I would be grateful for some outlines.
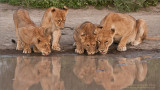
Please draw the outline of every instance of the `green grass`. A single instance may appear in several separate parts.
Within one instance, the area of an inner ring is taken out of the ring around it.
[[[20,5],[28,7],[39,8],[47,8],[53,6],[57,7],[58,8],[62,8],[63,6],[67,6],[67,7],[76,9],[81,8],[87,8],[89,6],[93,6],[98,9],[101,9],[105,7],[107,8],[111,8],[111,6],[116,9],[120,11],[121,12],[128,12],[135,11],[139,9],[144,7],[153,6],[157,5],[158,1],[159,0],[0,0],[0,2],[3,2],[8,3],[14,5]]]

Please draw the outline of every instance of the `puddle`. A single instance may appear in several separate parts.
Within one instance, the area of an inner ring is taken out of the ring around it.
[[[6,56],[1,55],[0,58],[0,90],[159,90],[160,86],[160,69],[159,71],[160,65],[160,58],[151,56],[133,57],[127,58],[123,57],[101,56],[103,55],[91,56],[80,56],[74,55],[54,56],[50,57],[36,56]]]

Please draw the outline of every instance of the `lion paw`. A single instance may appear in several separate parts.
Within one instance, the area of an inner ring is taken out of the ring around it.
[[[16,47],[16,50],[22,50],[22,48]]]
[[[79,54],[85,53],[84,52],[84,50],[82,49],[75,49],[75,52]]]
[[[39,53],[40,52],[37,48],[37,46],[36,48],[34,45],[33,50],[35,53]]]
[[[52,48],[53,50],[60,51],[61,49],[59,45],[53,45]]]
[[[22,50],[23,48],[19,46],[18,47],[17,45],[16,50]]]
[[[126,47],[118,46],[117,50],[120,51],[126,51],[128,49]]]
[[[23,50],[23,42],[17,41],[16,51],[17,50]]]
[[[131,41],[131,45],[136,46],[140,44],[140,42],[136,41],[132,42]]]
[[[23,53],[28,54],[26,53],[31,53],[31,49],[29,48],[26,49],[25,50],[24,48]]]

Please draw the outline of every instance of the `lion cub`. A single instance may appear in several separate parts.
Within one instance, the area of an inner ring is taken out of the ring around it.
[[[68,8],[64,6],[64,7],[63,9],[59,9],[55,7],[51,7],[46,10],[43,17],[41,22],[41,26],[46,29],[48,35],[52,35],[53,39],[52,44],[52,49],[55,50],[60,51],[61,49],[59,43],[59,42],[61,35],[61,30],[59,29],[64,28],[65,20],[66,22],[66,17],[68,10]]]
[[[95,31],[96,35],[97,33],[98,49],[101,54],[106,54],[108,51],[109,46],[114,42],[119,42],[117,50],[120,51],[127,51],[126,44],[130,43],[135,46],[141,43],[144,39],[149,40],[160,40],[160,37],[147,37],[147,26],[145,21],[141,19],[136,20],[136,19],[131,16],[130,16],[126,14],[115,13],[111,13],[109,14],[103,18],[99,26],[98,25]]]
[[[31,19],[30,20],[29,14],[27,10],[20,9],[18,10],[13,14],[13,18],[15,26],[17,41],[17,45],[16,49],[19,50],[21,50],[23,47],[23,53],[31,53],[31,50],[30,45],[34,45],[34,48],[38,49],[43,55],[47,55],[51,52],[50,47],[50,38],[51,38],[50,36],[46,36],[43,34],[45,30],[44,29],[44,28],[36,26]]]
[[[80,54],[84,53],[84,50],[86,50],[89,55],[94,54],[95,54],[96,50],[96,34],[94,34],[94,29],[95,31],[96,26],[90,22],[84,22],[84,23],[77,27],[74,32],[74,36],[73,36],[74,38],[76,47],[75,52]]]

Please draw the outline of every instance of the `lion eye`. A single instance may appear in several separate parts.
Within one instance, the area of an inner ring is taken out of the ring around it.
[[[89,47],[89,44],[86,45]]]
[[[58,20],[58,22],[61,22],[61,20]]]
[[[105,43],[108,43],[108,41],[105,41]]]
[[[96,32],[93,32],[94,35],[97,35]]]
[[[81,34],[81,36],[85,36],[87,34],[82,33],[84,34]]]
[[[40,41],[42,40],[38,39],[38,43],[42,42]]]

